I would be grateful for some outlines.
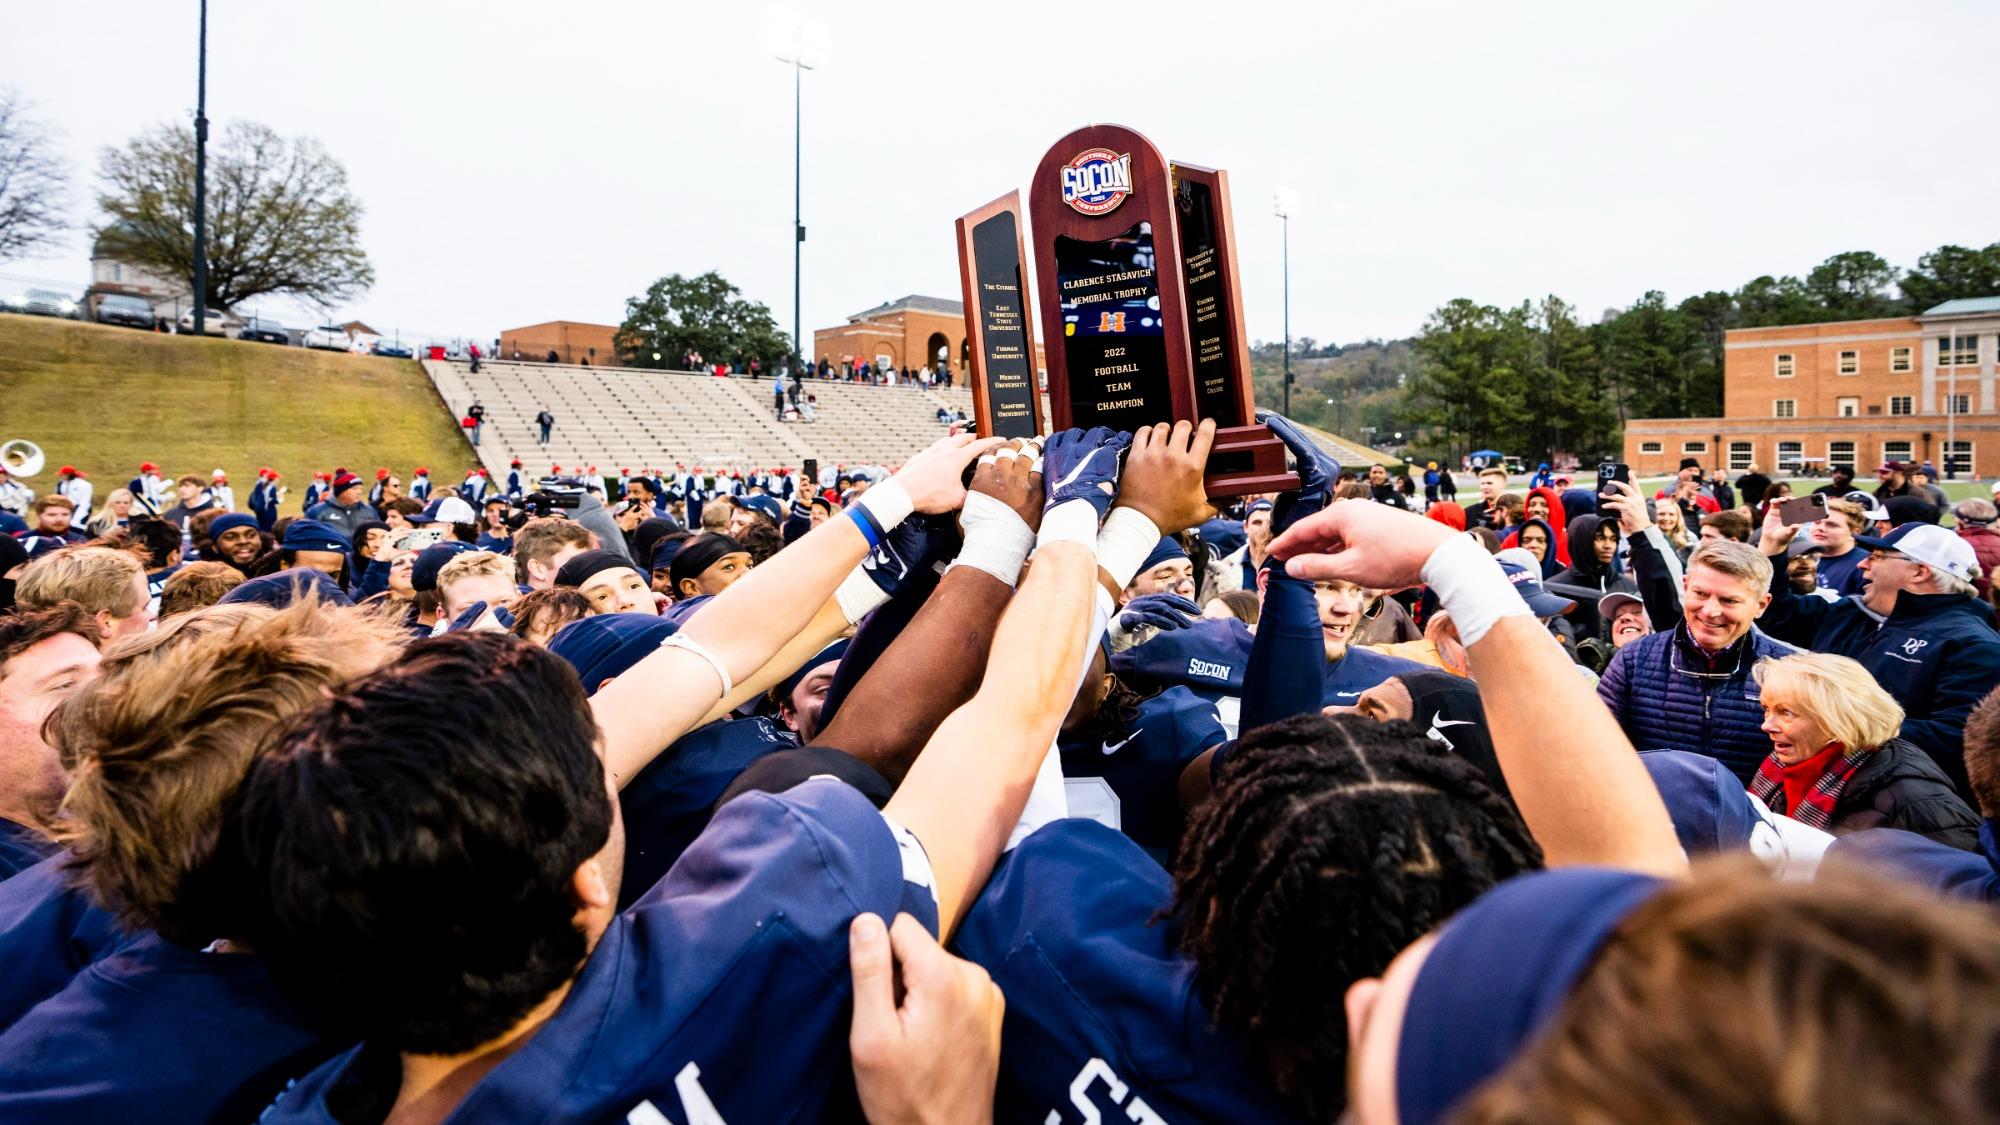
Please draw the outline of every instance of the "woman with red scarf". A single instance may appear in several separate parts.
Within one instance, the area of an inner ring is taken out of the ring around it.
[[[1977,850],[1980,821],[1942,771],[1921,749],[1897,737],[1904,715],[1902,708],[1857,661],[1829,653],[1805,653],[1761,661],[1754,669],[1765,717],[1762,727],[1774,747],[1751,782],[1750,792],[1772,810],[1819,829],[1840,833],[1880,827],[1900,828],[1964,850]]]

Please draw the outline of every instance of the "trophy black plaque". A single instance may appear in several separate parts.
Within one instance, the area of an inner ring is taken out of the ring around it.
[[[974,401],[975,431],[978,435],[1021,439],[1041,433],[1042,425],[1034,350],[1035,337],[1022,237],[1021,209],[1018,192],[1011,193],[957,220],[964,305]]]

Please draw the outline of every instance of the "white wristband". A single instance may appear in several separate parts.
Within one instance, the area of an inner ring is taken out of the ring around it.
[[[1037,546],[1055,542],[1073,542],[1082,544],[1095,551],[1099,520],[1097,508],[1088,499],[1077,499],[1064,502],[1044,513],[1037,537]]]
[[[684,633],[677,632],[663,640],[661,648],[678,648],[689,652],[707,662],[717,675],[720,681],[720,690],[717,694],[718,699],[726,698],[733,688],[733,680],[724,664],[707,648]]]
[[[914,502],[904,486],[893,477],[871,487],[855,502],[857,506],[864,508],[872,515],[885,533],[895,528],[914,511]]]
[[[1449,613],[1462,642],[1469,647],[1476,644],[1497,621],[1505,617],[1534,616],[1495,558],[1468,534],[1453,535],[1433,551],[1421,569],[1421,579],[1436,595],[1442,607]]]
[[[1157,547],[1162,537],[1160,530],[1147,516],[1135,509],[1127,507],[1116,507],[1109,514],[1098,534],[1097,543],[1099,565],[1121,590],[1130,585],[1147,556]]]
[[[994,576],[1011,587],[1016,584],[1023,564],[1035,541],[1034,532],[1011,507],[993,496],[971,491],[959,518],[965,531],[963,544],[951,567],[967,566]]]
[[[834,596],[842,611],[845,618],[850,625],[858,623],[862,616],[887,601],[888,596],[861,567],[857,566],[838,586]]]

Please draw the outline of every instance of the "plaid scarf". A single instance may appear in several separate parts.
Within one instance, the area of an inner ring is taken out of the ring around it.
[[[1762,761],[1750,787],[1750,793],[1773,811],[1815,828],[1830,831],[1834,812],[1844,787],[1872,751],[1847,749],[1834,759],[1796,809],[1787,809],[1782,765],[1775,750]]]

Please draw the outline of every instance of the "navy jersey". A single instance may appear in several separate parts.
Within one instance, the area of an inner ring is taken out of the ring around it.
[[[1350,706],[1355,704],[1362,692],[1402,673],[1427,670],[1429,666],[1374,650],[1367,647],[1350,645],[1341,659],[1328,665],[1326,672],[1324,706]]]
[[[1067,738],[1059,742],[1065,777],[1102,777],[1119,798],[1121,827],[1132,839],[1162,859],[1179,840],[1185,818],[1178,790],[1179,777],[1189,761],[1231,737],[1223,711],[1236,709],[1235,698],[1207,695],[1178,685],[1144,701],[1125,736],[1079,743]],[[1227,716],[1233,727],[1234,713]]]
[[[1818,566],[1816,584],[1818,589],[1831,590],[1839,597],[1862,593],[1868,576],[1858,569],[1860,562],[1869,556],[1868,549],[1857,547],[1842,556],[1834,558],[1822,554]]]
[[[58,850],[55,843],[37,830],[4,817],[0,817],[0,883],[41,862]]]
[[[1979,853],[1971,853],[1910,832],[1896,829],[1873,829],[1840,836],[1828,847],[1822,866],[1863,865],[1950,897],[2000,904],[2000,820],[1986,818],[1979,832]]]
[[[1092,821],[1066,818],[1044,826],[1005,855],[954,939],[956,952],[986,968],[1006,996],[996,1111],[998,1121],[1030,1123],[1121,1122],[1271,1122],[1297,1120],[1237,1040],[1216,1031],[1195,987],[1193,963],[1177,949],[1178,926],[1154,917],[1172,901],[1171,878],[1127,838]]]
[[[756,717],[712,722],[683,736],[634,777],[618,796],[626,831],[626,848],[620,902],[621,910],[653,887],[709,823],[716,802],[728,786],[752,763],[771,752],[799,746],[797,735],[768,718]]]
[[[0,885],[0,967],[0,1027],[4,1027],[67,984],[76,973],[116,949],[126,939],[112,914],[92,904],[85,893],[62,875],[63,856],[53,856]]]
[[[832,779],[814,779],[781,794],[750,793],[727,804],[666,878],[610,924],[555,1016],[475,1086],[448,1117],[453,1122],[765,1122],[859,1119],[846,1043],[851,997],[847,928],[855,914],[910,912],[935,933],[936,908],[922,851],[854,790]],[[300,1080],[263,1117],[265,1124],[379,1120],[395,1099],[401,1070],[394,1057],[362,1047],[348,1052]],[[906,862],[920,884],[906,882]]]
[[[0,1119],[11,1123],[105,1121],[192,1122],[249,1121],[296,1075],[324,1061],[338,1049],[280,995],[263,962],[252,954],[204,953],[175,945],[149,934],[86,969],[0,1034]]]

